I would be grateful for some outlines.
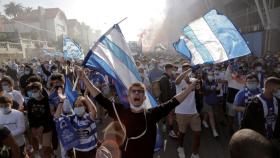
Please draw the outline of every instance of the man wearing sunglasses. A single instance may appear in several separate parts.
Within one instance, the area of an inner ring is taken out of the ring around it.
[[[128,92],[128,100],[131,108],[126,109],[122,104],[115,103],[104,97],[100,90],[95,87],[86,76],[82,70],[77,70],[77,73],[84,82],[87,88],[90,93],[100,105],[104,107],[108,112],[109,116],[120,122],[121,122],[122,128],[126,133],[127,137],[122,149],[122,157],[127,158],[153,158],[154,149],[156,141],[156,123],[158,122],[185,99],[195,88],[196,83],[194,82],[181,92],[168,101],[154,108],[146,109],[144,102],[146,98],[145,93],[145,86],[141,83],[134,83],[129,87]]]

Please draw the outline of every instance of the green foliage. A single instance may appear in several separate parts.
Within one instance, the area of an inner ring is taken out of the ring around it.
[[[13,2],[9,2],[11,3],[4,5],[4,11],[7,16],[13,18],[17,17],[17,16],[23,12],[23,6],[19,3],[17,4]]]

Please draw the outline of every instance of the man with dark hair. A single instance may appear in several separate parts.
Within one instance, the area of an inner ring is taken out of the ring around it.
[[[163,103],[169,100],[176,95],[176,88],[174,78],[174,66],[171,64],[166,64],[165,67],[165,72],[161,78],[160,81],[160,95],[159,100],[162,104]],[[174,112],[170,112],[170,113],[167,117],[168,128],[169,132],[169,136],[173,138],[177,138],[177,136],[173,129],[173,120]]]
[[[244,117],[241,124],[241,128],[248,128],[254,130],[258,132],[270,140],[278,140],[279,142],[280,136],[280,121],[279,114],[280,110],[279,105],[279,100],[275,97],[279,97],[280,91],[280,79],[275,77],[270,77],[265,81],[264,90],[261,94],[256,96],[253,100],[247,107],[244,114]]]
[[[279,156],[270,142],[264,137],[260,134],[252,130],[248,129],[243,129],[241,130],[236,132],[232,137],[229,143],[230,152],[231,158],[278,158]]]
[[[50,92],[49,97],[49,101],[51,109],[52,114],[54,114],[59,104],[59,97],[57,92],[58,88],[60,88],[64,89],[64,82],[65,84],[64,76],[62,74],[56,73],[50,76],[49,82]]]
[[[20,86],[21,90],[24,90],[28,84],[27,82],[28,78],[34,75],[33,72],[33,70],[30,66],[26,65],[24,67],[24,75],[20,77]]]
[[[200,89],[199,85],[196,85],[196,90],[191,92],[188,96],[180,105],[175,108],[176,119],[178,126],[179,131],[178,140],[178,146],[177,150],[178,152],[179,158],[185,158],[184,147],[184,138],[187,132],[188,127],[190,127],[193,133],[192,136],[193,136],[192,147],[192,153],[191,158],[199,158],[199,153],[198,155],[200,143],[201,121],[197,107],[196,94],[197,96]],[[192,82],[196,81],[198,79],[194,78],[190,78],[189,74],[191,73],[188,71],[191,67],[190,65],[186,63],[187,64],[183,64],[182,69],[183,72],[176,78],[176,89],[177,93],[181,92],[182,91],[192,84]]]
[[[246,106],[249,104],[256,95],[261,93],[261,89],[259,88],[258,87],[259,83],[258,78],[256,75],[247,75],[246,78],[246,83],[244,89],[241,90],[236,94],[234,102],[234,109],[237,113],[237,115],[238,125],[240,126],[242,118],[243,118],[243,114],[245,111]]]
[[[43,152],[45,157],[51,157],[52,149],[52,140],[53,122],[53,118],[51,114],[50,109],[48,97],[42,95],[42,84],[38,82],[35,82],[30,85],[31,97],[27,104],[27,112],[29,124],[32,134],[35,137],[42,140]]]

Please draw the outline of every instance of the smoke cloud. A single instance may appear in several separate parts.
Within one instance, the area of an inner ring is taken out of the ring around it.
[[[152,52],[155,46],[161,43],[167,48],[168,52],[175,52],[172,45],[182,34],[182,29],[190,22],[200,17],[207,12],[208,8],[206,6],[205,1],[201,0],[166,0],[166,7],[163,14],[162,19],[154,19],[151,23],[148,28],[143,30],[139,36],[142,41],[143,52],[144,51]]]

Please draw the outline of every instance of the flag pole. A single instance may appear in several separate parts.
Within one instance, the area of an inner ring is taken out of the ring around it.
[[[120,21],[112,26],[112,27],[108,29],[109,30],[105,32],[97,41],[96,43],[95,41],[95,43],[91,49],[93,49],[97,47],[98,43],[98,41],[100,41],[103,36],[108,34],[114,27],[114,25],[118,25],[119,24],[128,18],[126,17],[124,18]]]
[[[114,26],[119,24],[128,18],[126,17],[124,18],[117,23],[115,24],[111,27],[101,36],[99,38],[97,41],[98,42],[95,42],[93,46],[92,45],[91,50],[95,49],[96,48],[98,44],[101,39],[102,37],[103,39],[103,36],[108,34],[114,27]],[[86,57],[88,55],[87,53]],[[84,62],[83,65],[84,67]]]
[[[122,20],[115,24],[116,25],[120,24],[122,22],[128,18],[126,17],[122,19]]]

